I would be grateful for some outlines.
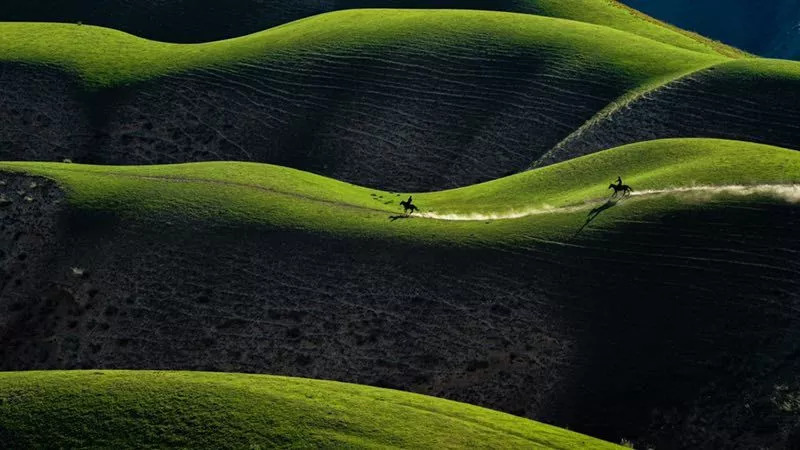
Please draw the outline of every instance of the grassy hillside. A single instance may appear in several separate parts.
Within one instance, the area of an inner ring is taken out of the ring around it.
[[[387,216],[401,212],[399,202],[409,195],[361,187],[292,169],[264,164],[225,162],[178,164],[154,166],[92,166],[76,164],[29,162],[0,162],[0,169],[51,178],[63,185],[73,206],[83,209],[109,211],[129,217],[155,213],[169,213],[200,219],[266,224],[281,229],[292,229],[357,236],[395,236],[447,241],[458,243],[476,236],[491,240],[514,240],[520,238],[519,230],[536,225],[542,236],[557,236],[565,231],[556,226],[562,214],[529,217],[519,220],[500,221],[489,226],[481,221],[453,222],[420,218],[387,224]],[[641,143],[610,150],[478,185],[447,191],[415,195],[417,204],[427,212],[499,215],[525,209],[541,209],[588,205],[608,194],[607,185],[619,175],[638,190],[646,190],[704,185],[759,184],[792,184],[800,181],[800,152],[743,142],[696,139],[676,139]],[[635,214],[637,203],[648,203],[652,200],[636,199],[626,213]],[[564,215],[575,219],[584,213],[565,209]]]
[[[800,118],[800,62],[764,59],[748,59],[723,63],[671,81],[654,88],[645,95],[634,95],[610,106],[585,124],[536,161],[537,166],[565,160],[606,148],[653,139],[696,137],[744,140],[797,149],[798,131],[797,122]]]
[[[615,28],[683,48],[706,53],[719,53],[731,56],[740,56],[742,52],[667,26],[641,14],[633,12],[610,0],[583,0],[566,2],[555,0],[504,0],[498,1],[476,0],[461,1],[447,0],[340,0],[324,3],[307,0],[273,1],[236,0],[223,6],[206,0],[194,1],[174,1],[167,4],[150,0],[124,1],[109,1],[99,5],[84,1],[64,3],[47,0],[22,1],[11,0],[0,6],[0,19],[13,21],[78,22],[115,28],[148,38],[173,42],[202,42],[237,37],[314,15],[338,10],[364,8],[422,8],[492,10],[535,14],[581,21]]]
[[[680,448],[737,441],[754,448],[789,443],[796,414],[775,399],[790,399],[799,392],[794,356],[800,341],[797,184],[800,173],[798,152],[754,144],[709,140],[666,140],[626,146],[464,189],[413,195],[423,213],[460,214],[460,221],[401,217],[397,201],[408,195],[364,188],[285,168],[250,163],[211,163],[132,167],[107,167],[35,162],[3,163],[1,193],[0,369],[113,368],[183,369],[257,372],[328,379],[395,388],[449,398],[538,419],[615,442],[627,437],[643,447]],[[693,185],[782,184],[772,188],[650,194],[646,190]],[[605,203],[609,183],[619,175],[640,194],[618,203]],[[515,220],[497,217],[520,212]]]
[[[56,445],[68,447],[161,447],[165,446],[231,448],[318,447],[479,448],[540,448],[544,449],[613,448],[617,446],[569,431],[473,406],[403,392],[325,381],[256,375],[186,372],[72,371],[0,373],[0,437],[6,445],[18,448]]]
[[[470,11],[355,10],[326,14],[240,38],[206,44],[177,45],[148,41],[108,29],[77,25],[0,23],[0,60],[5,68],[0,74],[9,96],[0,107],[0,158],[10,160],[62,160],[99,164],[140,164],[219,160],[259,161],[293,167],[352,182],[391,189],[428,190],[467,185],[518,172],[613,101],[728,59],[684,50],[613,29],[577,22],[522,14]],[[56,69],[69,71],[74,80]]]
[[[436,10],[422,11],[377,9],[346,11],[322,15],[242,37],[204,44],[172,44],[147,40],[111,29],[70,24],[0,22],[0,33],[4,38],[0,46],[0,61],[55,65],[77,72],[89,86],[110,87],[188,70],[245,63],[266,62],[272,59],[294,59],[313,49],[326,50],[384,48],[399,41],[434,53],[453,49],[461,39],[473,40],[480,36],[492,36],[492,42],[483,42],[484,47],[500,49],[518,48],[517,52],[547,49],[564,52],[574,63],[594,61],[601,62],[636,80],[688,70],[723,60],[718,56],[701,55],[616,30],[583,23],[535,16],[493,12]]]

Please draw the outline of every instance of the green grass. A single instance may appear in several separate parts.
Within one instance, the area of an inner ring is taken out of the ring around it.
[[[667,76],[673,77],[727,60],[720,56],[690,51],[614,29],[585,23],[531,15],[496,12],[441,10],[387,10],[373,9],[344,11],[316,16],[243,37],[205,44],[171,44],[146,40],[114,30],[86,25],[34,23],[0,23],[0,61],[51,65],[75,72],[92,88],[116,86],[189,70],[216,67],[233,67],[237,63],[257,62],[272,59],[302,58],[304,51],[311,50],[329,53],[335,51],[357,52],[359,48],[403,44],[446,55],[454,44],[463,44],[464,40],[474,38],[489,51],[501,50],[532,53],[559,52],[574,65],[598,68],[617,73],[628,79],[630,88]]]
[[[678,47],[699,52],[725,55],[731,57],[744,57],[752,56],[738,49],[662,22],[614,0],[574,0],[570,1],[556,0],[527,0],[534,8],[537,13],[606,26],[614,28]]]
[[[800,182],[800,152],[760,144],[712,139],[666,139],[632,144],[604,151],[475,186],[440,192],[430,196],[420,196],[420,200],[428,200],[431,207],[441,211],[464,212],[472,208],[479,210],[491,210],[497,205],[510,209],[517,209],[531,205],[544,205],[561,206],[578,203],[586,199],[598,197],[618,175],[622,175],[625,182],[640,190],[706,185],[794,183]]]
[[[340,447],[448,448],[546,448],[561,449],[584,448],[619,448],[614,445],[566,430],[483,408],[411,393],[336,382],[274,376],[192,372],[115,371],[47,371],[0,373],[0,436],[5,446],[16,448],[68,447],[117,448],[160,448],[177,446],[187,448],[262,448],[285,447],[301,448]]]
[[[408,193],[391,193],[357,186],[289,168],[257,163],[218,162],[146,166],[99,166],[38,162],[0,162],[0,170],[29,173],[54,179],[66,189],[70,204],[79,209],[112,212],[123,217],[164,214],[202,221],[213,220],[340,235],[383,238],[409,238],[436,243],[465,244],[474,241],[512,242],[531,237],[545,239],[563,238],[583,222],[585,211],[541,214],[512,220],[478,221],[445,221],[420,218],[390,221],[389,216],[401,212],[398,202],[407,197]],[[414,194],[418,206],[429,212],[497,214],[515,210],[579,205],[608,196],[608,184],[619,175],[637,190],[702,185],[800,183],[800,152],[751,143],[705,139],[674,139],[641,143],[609,150],[482,184],[442,192]],[[637,216],[664,209],[688,207],[686,202],[673,198],[642,198],[630,199],[609,215]]]
[[[0,7],[0,14],[14,21],[22,20],[72,22],[78,20],[128,31],[138,35],[174,42],[199,42],[243,35],[323,12],[364,8],[436,8],[445,9],[456,8],[501,11],[542,15],[585,22],[614,28],[681,48],[706,53],[738,57],[746,55],[738,50],[666,24],[625,6],[614,0],[404,0],[336,0],[325,2],[314,0],[240,0],[223,8],[211,10],[204,3],[188,2],[167,5],[149,0],[107,0],[100,4],[86,0],[76,0],[49,5],[45,8],[37,1],[10,0],[5,8]],[[153,23],[152,17],[161,18],[157,23]]]
[[[717,65],[714,69],[714,76],[720,78],[721,82],[732,79],[747,79],[768,80],[777,82],[782,81],[791,81],[795,82],[800,81],[800,62],[775,59],[763,59],[748,59],[731,61]]]

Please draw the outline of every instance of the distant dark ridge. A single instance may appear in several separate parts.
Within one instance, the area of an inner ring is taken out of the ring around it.
[[[537,161],[534,166],[548,165],[608,148],[643,141],[667,138],[690,137],[727,139],[734,137],[738,140],[762,143],[800,150],[800,77],[797,73],[798,63],[766,60],[742,60],[706,69],[666,84],[613,111],[610,115],[602,115],[574,133]]]
[[[532,243],[528,246],[468,245],[461,248],[401,244],[392,240],[346,239],[257,227],[231,227],[171,215],[124,220],[112,215],[66,209],[62,194],[51,182],[4,174],[3,194],[16,200],[0,209],[4,224],[0,232],[0,370],[75,368],[192,369],[283,374],[339,380],[409,390],[491,407],[613,440],[630,439],[645,448],[782,448],[797,443],[796,413],[791,408],[800,388],[797,378],[800,328],[799,208],[750,200],[708,204],[701,208],[651,214],[634,221],[620,221],[604,231],[591,229],[567,243]],[[31,192],[31,203],[15,198],[19,190]]]
[[[774,0],[764,1],[742,0],[621,0],[622,2],[659,19],[687,30],[696,32],[759,55],[776,58],[800,59],[800,0]]]

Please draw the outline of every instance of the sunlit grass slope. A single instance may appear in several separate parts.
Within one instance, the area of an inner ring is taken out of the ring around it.
[[[472,239],[517,240],[521,230],[536,230],[543,236],[558,236],[580,221],[586,213],[569,210],[489,223],[478,221],[446,221],[423,218],[389,221],[390,216],[402,212],[398,202],[410,194],[385,192],[349,184],[293,169],[257,163],[218,162],[146,166],[96,166],[73,164],[32,162],[0,162],[0,170],[26,173],[55,179],[67,190],[70,204],[81,209],[111,211],[124,216],[135,217],[145,214],[168,214],[197,220],[219,220],[353,236],[410,237],[437,242],[461,242]],[[416,204],[426,212],[471,214],[499,214],[515,210],[581,205],[608,195],[608,184],[619,175],[637,190],[673,188],[699,185],[800,184],[800,152],[751,143],[705,139],[675,139],[640,143],[609,150],[489,182],[458,189],[414,195]],[[630,199],[622,214],[638,214],[651,210],[686,206],[675,198]]]
[[[727,80],[750,79],[765,79],[791,81],[795,82],[800,81],[800,62],[776,59],[760,59],[749,59],[727,62],[719,65],[714,68],[714,76],[720,79],[720,83]],[[790,92],[787,92],[788,95],[794,95]]]
[[[572,64],[599,64],[610,67],[636,82],[668,74],[690,71],[725,59],[721,57],[688,51],[613,29],[589,24],[530,15],[473,11],[354,10],[321,15],[239,38],[204,44],[172,44],[150,41],[110,29],[70,24],[23,23],[0,23],[0,61],[55,65],[76,72],[91,86],[112,86],[188,70],[223,66],[273,58],[288,59],[301,57],[306,49],[322,50],[372,48],[403,42],[446,56],[451,45],[480,36],[483,43],[476,44],[493,48],[508,48],[518,52],[557,51],[572,59]]]
[[[614,0],[580,0],[574,1],[552,0],[528,0],[522,4],[530,5],[536,13],[606,26],[629,32],[661,42],[687,49],[707,53],[715,53],[733,57],[739,57],[748,56],[745,52],[727,45],[664,23],[626,6]]]
[[[189,372],[112,371],[45,371],[0,373],[0,440],[12,448],[69,447],[134,448],[151,447],[219,448],[332,447],[460,448],[618,448],[611,444],[569,431],[502,413],[461,403],[397,391],[343,383],[261,375]]]
[[[82,0],[46,5],[36,1],[10,0],[0,5],[0,15],[4,20],[82,23],[111,27],[149,38],[172,42],[202,42],[240,36],[325,12],[361,8],[414,8],[489,10],[535,14],[580,21],[615,28],[682,48],[707,53],[717,53],[732,56],[743,55],[738,50],[667,25],[611,0],[336,0],[325,2],[314,0],[241,0],[223,5],[207,0],[165,3],[151,0],[110,0],[100,3]]]

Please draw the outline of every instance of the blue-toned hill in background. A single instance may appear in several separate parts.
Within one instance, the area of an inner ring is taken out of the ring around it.
[[[800,0],[773,0],[767,1],[745,0],[621,0],[626,4],[648,14],[682,28],[690,30],[759,55],[776,58],[800,59]]]

